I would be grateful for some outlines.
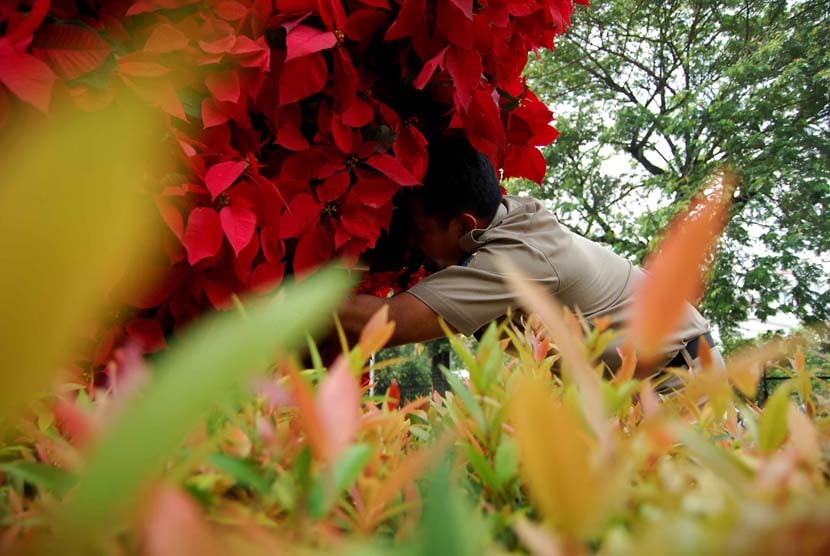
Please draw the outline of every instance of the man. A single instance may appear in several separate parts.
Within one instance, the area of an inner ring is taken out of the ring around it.
[[[568,230],[536,199],[502,195],[494,169],[487,158],[476,151],[465,140],[446,139],[430,144],[428,169],[423,186],[414,190],[407,204],[411,229],[410,241],[438,270],[405,292],[388,299],[365,295],[351,297],[341,307],[340,318],[346,332],[356,336],[370,317],[386,303],[389,307],[389,318],[397,323],[391,345],[430,340],[444,335],[438,321],[439,315],[455,331],[469,335],[506,314],[509,308],[518,309],[519,305],[513,292],[504,282],[498,259],[505,256],[531,279],[543,286],[565,306],[578,310],[588,319],[607,315],[616,328],[623,324],[635,285],[644,272],[608,249]],[[683,324],[668,338],[658,368],[692,366],[702,337],[712,346],[708,322],[689,304]],[[616,342],[601,356],[612,371],[619,367]]]

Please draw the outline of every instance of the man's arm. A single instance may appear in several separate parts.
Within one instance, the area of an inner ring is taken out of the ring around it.
[[[338,315],[348,338],[353,341],[359,337],[360,332],[371,317],[384,305],[388,305],[389,309],[388,319],[395,322],[395,328],[394,333],[388,345],[392,346],[410,343],[421,342],[443,337],[444,333],[438,322],[438,316],[429,306],[413,295],[405,292],[389,298],[384,298],[363,294],[359,294],[347,299],[341,304]]]

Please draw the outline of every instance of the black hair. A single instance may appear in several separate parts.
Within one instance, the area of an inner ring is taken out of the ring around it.
[[[474,149],[466,139],[454,136],[431,139],[427,148],[429,157],[428,168],[421,187],[414,188],[410,194],[420,201],[425,214],[445,223],[463,212],[470,212],[479,217],[489,221],[494,216],[502,198],[502,193],[494,167],[486,156]]]

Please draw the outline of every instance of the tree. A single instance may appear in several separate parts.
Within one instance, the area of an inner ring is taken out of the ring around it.
[[[726,337],[737,335],[738,322],[754,317],[762,320],[780,311],[796,314],[805,323],[830,317],[829,258],[830,152],[830,8],[826,1],[730,0],[715,3],[698,0],[597,0],[590,8],[576,11],[571,31],[558,42],[555,57],[543,52],[527,69],[530,84],[556,111],[560,138],[545,151],[550,170],[541,190],[522,182],[516,187],[549,199],[561,219],[581,234],[606,243],[621,254],[640,261],[664,226],[718,166],[731,163],[744,178],[735,194],[732,220],[726,231],[702,308]]]

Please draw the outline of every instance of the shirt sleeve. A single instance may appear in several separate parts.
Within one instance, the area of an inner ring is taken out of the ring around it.
[[[423,302],[439,315],[456,330],[466,335],[470,335],[486,324],[505,315],[509,307],[516,307],[514,295],[507,287],[501,274],[490,270],[454,265],[429,276],[412,287],[407,291]]]

